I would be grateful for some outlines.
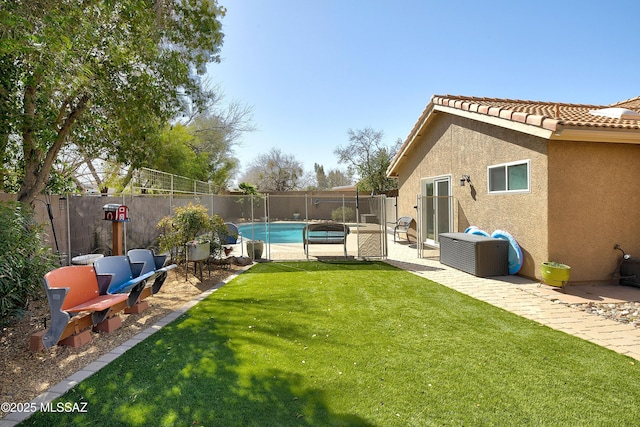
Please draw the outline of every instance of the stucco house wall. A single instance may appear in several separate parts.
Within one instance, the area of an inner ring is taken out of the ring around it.
[[[609,282],[613,279],[612,272],[616,269],[621,253],[612,248],[617,243],[634,256],[640,256],[640,193],[637,188],[640,181],[640,146],[634,144],[566,141],[549,141],[549,258],[572,266],[571,282]]]
[[[640,96],[608,105],[594,105],[441,95],[434,94],[387,170],[388,176],[397,177],[399,184],[399,207],[401,215],[418,214],[414,207],[421,189],[421,179],[447,175],[451,177],[454,215],[453,231],[462,231],[470,225],[475,225],[490,233],[496,229],[506,230],[516,238],[524,252],[524,264],[519,274],[541,280],[540,264],[548,260],[571,265],[571,283],[616,283],[615,272],[622,254],[613,248],[617,243],[629,254],[640,258],[640,195],[636,187],[640,179]],[[488,194],[488,166],[528,160],[530,167],[530,191],[517,193]],[[461,175],[471,175],[471,185],[459,186]]]
[[[470,225],[475,225],[490,233],[497,229],[506,230],[517,239],[523,250],[525,261],[520,274],[530,277],[536,277],[538,260],[547,260],[547,147],[544,139],[461,117],[438,113],[429,125],[429,131],[420,136],[405,159],[398,177],[399,191],[399,215],[409,213],[415,217],[417,213],[415,209],[417,195],[421,191],[420,179],[451,174],[454,216],[453,231],[462,231]],[[487,185],[487,166],[520,160],[530,160],[531,176],[531,191],[524,194],[513,194],[489,195]],[[459,186],[460,175],[471,175],[471,185]]]

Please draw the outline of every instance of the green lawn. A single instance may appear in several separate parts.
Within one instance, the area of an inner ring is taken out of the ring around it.
[[[230,282],[175,321],[63,396],[61,402],[87,402],[87,414],[38,413],[27,420],[26,425],[241,426],[325,426],[329,425],[412,426],[495,426],[513,425],[604,426],[637,425],[640,419],[640,369],[634,360],[512,314],[380,262],[303,263],[261,263]]]

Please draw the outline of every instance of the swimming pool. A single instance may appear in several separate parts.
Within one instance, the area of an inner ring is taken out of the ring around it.
[[[284,222],[282,223],[259,223],[238,225],[239,231],[245,239],[261,240],[266,242],[275,243],[302,243],[302,230],[306,223],[298,222]],[[267,239],[267,229],[269,233],[269,239]]]

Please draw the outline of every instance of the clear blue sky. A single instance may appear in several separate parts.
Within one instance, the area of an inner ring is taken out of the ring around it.
[[[640,0],[626,0],[602,2],[578,0],[546,0],[522,2],[511,0],[397,0],[393,2],[377,0],[218,0],[228,11],[222,21],[225,38],[221,53],[222,63],[209,66],[208,79],[223,89],[226,101],[235,100],[253,107],[256,131],[245,135],[236,151],[244,167],[258,155],[277,147],[301,161],[306,170],[313,170],[314,163],[321,163],[326,171],[339,166],[333,148],[348,144],[347,131],[370,127],[384,132],[387,145],[406,137],[433,94],[446,94],[592,104],[609,104],[640,95],[640,75],[639,34]]]

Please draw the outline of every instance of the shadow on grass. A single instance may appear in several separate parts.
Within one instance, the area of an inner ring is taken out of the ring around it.
[[[57,401],[86,403],[86,413],[36,413],[23,424],[39,426],[61,425],[142,426],[192,426],[197,425],[214,426],[311,426],[372,425],[357,415],[333,413],[327,406],[325,391],[308,387],[309,379],[298,373],[277,368],[279,362],[265,363],[271,356],[266,352],[282,343],[278,335],[294,341],[305,334],[287,321],[272,327],[261,325],[253,329],[241,320],[247,307],[272,309],[279,304],[283,313],[288,310],[281,298],[259,300],[250,298],[230,298],[220,300],[211,305],[201,304],[135,347],[63,396]]]
[[[87,402],[87,413],[38,413],[25,425],[168,425],[246,426],[419,425],[577,425],[636,425],[640,414],[640,373],[634,360],[512,314],[381,262],[328,264],[326,263],[268,263],[257,265],[205,299],[180,318],[129,351],[60,399],[61,403]]]

